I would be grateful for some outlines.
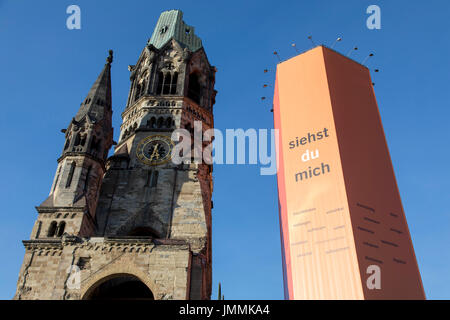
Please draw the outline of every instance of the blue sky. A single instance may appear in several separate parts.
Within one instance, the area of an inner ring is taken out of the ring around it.
[[[262,84],[274,82],[274,73],[263,74],[265,68],[273,70],[277,61],[272,52],[276,49],[283,60],[295,55],[292,42],[302,51],[312,47],[306,36],[312,34],[315,42],[331,45],[338,35],[344,38],[335,48],[346,54],[355,44],[360,49],[351,57],[360,62],[372,51],[375,55],[368,64],[371,69],[380,68],[380,73],[373,74],[375,90],[394,167],[427,296],[431,299],[450,298],[450,208],[449,204],[450,176],[448,161],[450,157],[448,121],[450,114],[448,91],[450,80],[450,29],[448,21],[450,2],[439,0],[420,1],[330,0],[305,1],[76,1],[4,1],[0,0],[0,93],[1,101],[0,134],[2,138],[0,196],[2,222],[0,226],[0,249],[2,256],[0,279],[0,299],[10,299],[14,295],[16,283],[24,252],[21,240],[28,238],[37,215],[34,207],[45,199],[49,191],[64,139],[61,129],[67,126],[101,69],[110,48],[115,51],[112,74],[115,141],[119,135],[120,115],[125,105],[129,88],[128,65],[135,63],[162,11],[172,9],[182,9],[186,23],[195,26],[197,35],[201,37],[211,63],[217,67],[216,88],[215,123],[217,128],[273,128],[273,119],[269,103],[261,103],[260,96],[272,97],[272,88],[263,89]],[[276,176],[260,176],[258,165],[216,165],[214,169],[213,250],[213,298],[217,293],[217,285],[220,280],[226,299],[282,299],[283,295]],[[366,26],[366,8],[372,4],[380,5],[382,15],[382,30],[369,30]],[[80,5],[82,17],[82,30],[66,29],[66,8],[71,4]]]

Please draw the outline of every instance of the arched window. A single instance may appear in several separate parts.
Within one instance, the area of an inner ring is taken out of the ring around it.
[[[188,93],[188,97],[198,104],[200,103],[201,89],[198,75],[197,73],[193,73],[189,75]]]
[[[157,123],[157,128],[162,128],[164,120],[163,117],[159,117]]]
[[[163,94],[170,94],[171,84],[172,77],[170,73],[169,72],[165,74],[164,81],[163,90]]]
[[[135,96],[135,100],[138,100],[140,96],[141,92],[141,85],[139,82],[136,86]]]
[[[155,128],[156,124],[156,119],[157,118],[153,117],[148,121],[148,126],[151,128]]]
[[[140,94],[139,96],[145,95],[146,93],[146,89],[149,75],[148,71],[146,71],[141,75],[140,80]]]
[[[81,145],[80,144],[81,140],[80,133],[77,133],[75,138],[74,145],[75,146]]]
[[[176,72],[173,73],[169,72],[164,73],[159,71],[158,76],[158,82],[157,87],[156,94],[161,95],[163,95],[176,94],[177,90],[178,73]]]
[[[172,118],[170,117],[169,116],[166,120],[166,127],[169,128],[172,126]]]
[[[58,229],[56,236],[59,237],[61,237],[63,235],[65,228],[66,223],[63,221],[62,220],[59,224]]]
[[[66,184],[66,188],[68,188],[72,185],[71,184],[73,178],[74,172],[76,165],[75,161],[74,163],[73,161],[70,167],[69,173]]]
[[[49,227],[47,234],[48,237],[53,237],[55,235],[57,227],[57,225],[56,221],[52,221]]]
[[[164,74],[164,79],[163,90],[162,94],[169,94],[170,92],[170,82],[172,78],[171,74],[168,72]]]
[[[178,73],[176,72],[174,72],[171,83],[170,94],[176,94],[177,89]]]
[[[80,135],[80,145],[83,146],[85,145],[86,141],[86,134],[82,134],[84,135]]]
[[[162,89],[164,78],[164,74],[161,72],[159,72],[158,75],[157,93],[158,95],[162,94]]]

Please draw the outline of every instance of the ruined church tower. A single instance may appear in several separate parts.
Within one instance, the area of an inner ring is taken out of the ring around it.
[[[180,10],[162,12],[151,37],[142,51],[135,65],[129,66],[131,86],[122,118],[119,142],[113,142],[111,86],[111,65],[114,57],[111,51],[101,72],[67,129],[63,129],[65,141],[48,198],[36,208],[38,215],[29,240],[23,241],[26,250],[17,285],[16,299],[209,299],[211,294],[211,251],[212,165],[194,162],[177,165],[171,161],[171,152],[176,142],[171,137],[174,129],[183,128],[193,134],[194,121],[201,121],[203,131],[213,128],[213,108],[216,93],[214,86],[216,68],[210,65],[200,39],[194,34],[194,28],[184,23]],[[113,155],[107,158],[111,145],[115,145]]]

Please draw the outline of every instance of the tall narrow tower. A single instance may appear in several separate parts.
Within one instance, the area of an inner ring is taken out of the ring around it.
[[[177,165],[170,161],[172,148],[178,142],[171,139],[174,129],[183,128],[193,133],[194,121],[202,121],[202,130],[213,128],[213,107],[215,100],[214,82],[216,69],[210,65],[200,39],[194,34],[194,28],[184,23],[181,10],[170,10],[162,13],[153,32],[135,65],[129,66],[131,86],[123,115],[120,136],[113,155],[107,159],[107,153],[112,144],[110,65],[112,61],[112,51],[105,67],[66,132],[66,141],[49,198],[38,208],[39,216],[30,239],[24,242],[26,254],[19,278],[15,299],[97,299],[120,298],[158,299],[209,299],[211,294],[211,224],[212,166],[207,164],[187,163]]]
[[[277,65],[274,101],[275,126],[279,131],[278,183],[285,287],[285,296],[289,299],[421,299],[425,297],[420,275],[387,146],[369,72],[366,67],[326,47],[320,46]]]

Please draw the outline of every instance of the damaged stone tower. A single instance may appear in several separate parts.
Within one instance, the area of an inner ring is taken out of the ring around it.
[[[121,127],[119,143],[113,142],[111,87],[111,66],[113,59],[111,50],[104,67],[67,129],[62,130],[65,134],[65,141],[49,196],[37,209],[38,215],[29,240],[23,241],[26,250],[14,299],[209,299],[211,294],[211,225],[212,165],[189,163],[177,165],[170,161],[171,150],[176,142],[170,138],[176,128],[184,128],[193,134],[194,121],[201,121],[203,131],[213,128],[213,108],[216,93],[214,86],[216,69],[210,65],[200,40],[194,33],[194,28],[184,23],[181,10],[162,12],[152,35],[135,65],[129,66],[131,85]],[[108,152],[115,143],[114,154],[108,158]]]

